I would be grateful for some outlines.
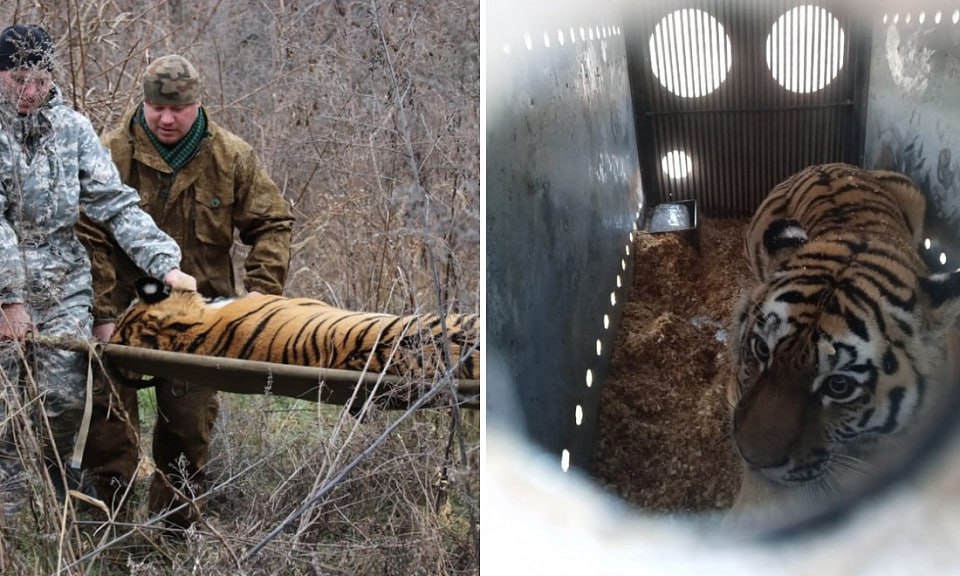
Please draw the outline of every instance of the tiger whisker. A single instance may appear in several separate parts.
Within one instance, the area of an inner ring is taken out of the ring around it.
[[[861,475],[866,475],[870,473],[872,467],[868,462],[860,458],[844,454],[832,454],[831,461],[838,470],[845,472],[854,472]]]

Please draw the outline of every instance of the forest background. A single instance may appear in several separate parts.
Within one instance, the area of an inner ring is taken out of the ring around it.
[[[318,298],[350,309],[391,312],[480,312],[480,0],[429,1],[403,0],[9,0],[0,3],[0,24],[31,23],[46,27],[57,45],[56,79],[68,103],[89,117],[99,133],[110,129],[141,96],[139,77],[149,60],[176,52],[196,63],[203,80],[203,104],[213,120],[252,143],[297,217],[287,295]],[[479,572],[479,422],[442,409],[421,413],[384,438],[383,433],[400,415],[390,412],[369,414],[361,423],[334,408],[282,399],[224,395],[214,448],[215,489],[205,524],[183,541],[158,539],[142,505],[131,523],[100,529],[69,513],[41,515],[37,537],[8,539],[0,549],[2,573],[61,573],[212,574],[471,574]],[[362,461],[325,499],[293,522],[287,516],[358,457]],[[270,542],[255,556],[244,553],[269,538]],[[149,398],[142,410],[149,420]],[[238,242],[237,261],[245,254]]]

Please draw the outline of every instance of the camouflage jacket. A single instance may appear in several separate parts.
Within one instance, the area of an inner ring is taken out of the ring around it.
[[[289,263],[293,219],[290,209],[249,144],[208,119],[208,132],[194,157],[177,172],[173,172],[153,146],[144,130],[134,119],[134,109],[128,111],[118,127],[103,136],[103,142],[108,147],[125,183],[139,190],[141,207],[154,217],[160,227],[175,239],[183,251],[182,270],[196,277],[199,291],[208,296],[234,296],[238,293],[231,256],[236,231],[241,242],[251,247],[244,263],[244,287],[246,291],[281,294]],[[134,298],[133,282],[141,273],[117,251],[103,231],[91,229],[87,221],[80,228],[82,239],[90,251],[93,262],[95,300],[94,313],[96,323],[112,322]]]
[[[88,119],[65,104],[59,89],[54,86],[50,98],[35,114],[19,116],[12,106],[0,97],[0,249],[0,303],[26,302],[27,293],[53,295],[63,292],[68,296],[89,292],[90,261],[73,231],[82,210],[91,220],[111,231],[121,248],[142,268],[159,278],[180,264],[181,252],[172,238],[157,228],[150,216],[139,208],[137,191],[123,184],[107,150],[103,147]],[[64,286],[64,281],[86,285]]]

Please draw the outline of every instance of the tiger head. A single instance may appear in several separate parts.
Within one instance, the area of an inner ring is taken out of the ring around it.
[[[173,338],[189,339],[195,328],[204,325],[204,317],[210,313],[210,301],[195,291],[175,289],[171,290],[158,279],[147,277],[142,277],[136,281],[137,297],[117,321],[117,327],[110,342],[146,348],[165,350],[174,350],[180,347],[169,342]]]
[[[852,235],[839,239],[808,239],[803,228],[791,220],[771,223],[761,245],[770,261],[768,274],[743,300],[735,313],[732,352],[737,375],[727,394],[733,408],[732,437],[746,467],[776,485],[795,486],[812,482],[830,486],[844,477],[861,475],[870,458],[894,445],[885,440],[900,437],[920,418],[919,411],[937,402],[934,398],[952,383],[942,376],[946,363],[945,339],[960,311],[960,272],[928,275],[914,249],[905,250],[882,238]]]

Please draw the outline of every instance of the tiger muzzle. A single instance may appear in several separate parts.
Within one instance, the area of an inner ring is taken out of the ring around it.
[[[746,463],[756,469],[774,468],[784,466],[803,441],[805,423],[808,419],[810,406],[804,385],[795,385],[791,383],[779,383],[762,385],[758,383],[741,398],[735,409],[733,417],[733,437],[739,454]]]

